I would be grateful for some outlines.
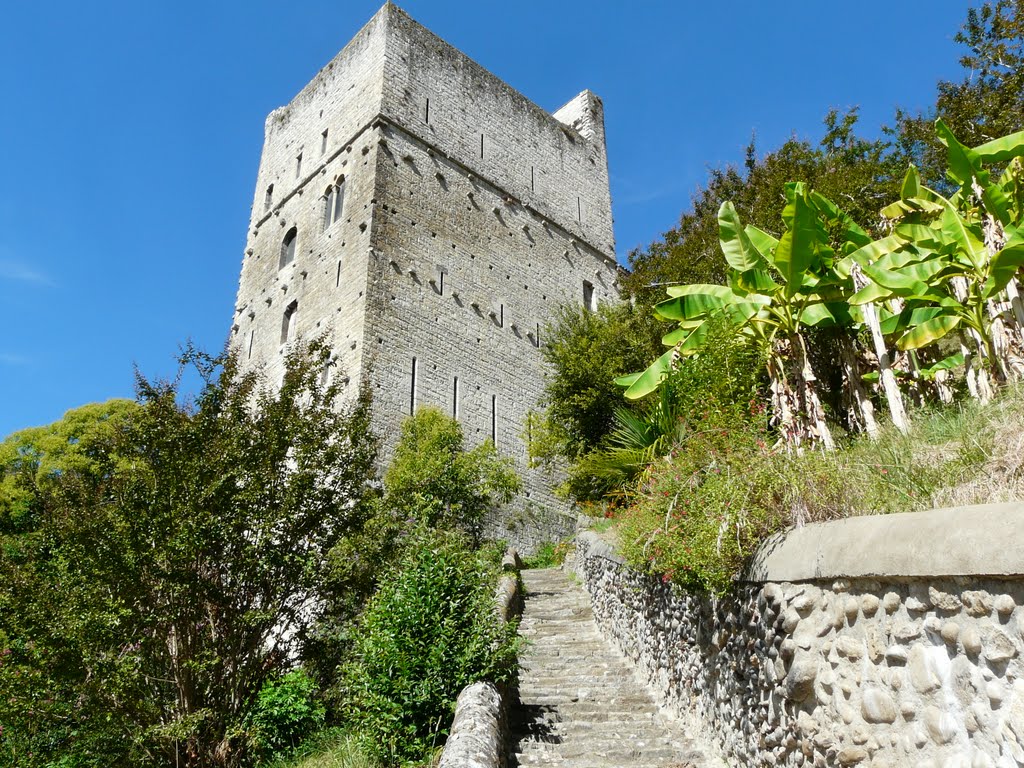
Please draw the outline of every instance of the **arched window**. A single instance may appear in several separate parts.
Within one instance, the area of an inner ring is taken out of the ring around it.
[[[282,242],[281,252],[280,256],[279,269],[283,268],[294,261],[296,249],[297,231],[297,227],[292,227],[286,234]]]
[[[344,202],[345,180],[342,175],[336,183],[328,187],[323,196],[324,205],[323,222],[324,231],[342,218]]]

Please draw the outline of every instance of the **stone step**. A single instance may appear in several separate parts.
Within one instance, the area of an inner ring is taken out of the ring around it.
[[[518,632],[527,641],[521,657],[517,700],[510,719],[510,766],[563,766],[567,768],[621,768],[628,766],[656,768],[704,768],[709,765],[680,728],[662,716],[649,692],[635,677],[627,661],[601,635],[594,622],[587,595],[560,570],[526,571],[522,574],[525,590],[525,608]]]

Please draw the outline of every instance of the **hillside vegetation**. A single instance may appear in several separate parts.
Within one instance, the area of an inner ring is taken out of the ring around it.
[[[377,442],[369,427],[369,399],[365,392],[353,403],[341,403],[342,376],[322,377],[331,352],[320,340],[291,351],[281,389],[270,387],[260,371],[241,372],[232,356],[213,358],[189,349],[181,360],[205,382],[195,402],[182,402],[175,382],[137,381],[138,399],[76,408],[55,424],[16,433],[0,443],[0,764],[31,768],[106,766],[250,766],[282,760],[308,738],[330,725],[349,765],[420,764],[445,739],[459,690],[475,680],[507,681],[515,670],[515,629],[495,622],[492,609],[500,552],[481,548],[475,532],[482,512],[516,490],[519,479],[489,443],[466,452],[458,423],[428,408],[409,419],[382,485],[375,477]]]
[[[634,564],[698,589],[724,591],[765,536],[793,525],[847,515],[1019,498],[1020,384],[1024,371],[1024,314],[1018,277],[1024,260],[1024,116],[1019,86],[1024,68],[1024,3],[1000,0],[971,11],[957,39],[968,47],[963,83],[940,83],[934,115],[898,116],[885,141],[858,138],[855,113],[828,115],[826,137],[817,147],[795,140],[759,159],[751,146],[744,168],[716,171],[675,230],[631,259],[634,271],[625,281],[633,306],[566,311],[549,332],[552,371],[545,412],[534,418],[534,461],[569,469],[563,492],[613,519],[623,548]],[[626,399],[609,390],[605,375],[612,368]],[[646,353],[647,368],[628,370],[639,349]]]

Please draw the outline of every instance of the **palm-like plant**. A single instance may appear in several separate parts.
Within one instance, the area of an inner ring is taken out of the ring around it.
[[[688,426],[669,386],[659,388],[658,398],[640,412],[621,407],[615,410],[613,426],[602,447],[585,456],[574,468],[574,474],[592,478],[592,484],[605,493],[619,493],[627,495],[644,481],[651,466],[661,459],[670,457],[673,450],[687,438]]]
[[[662,341],[671,348],[645,371],[620,378],[617,382],[627,387],[626,398],[640,398],[657,389],[679,357],[698,353],[706,341],[710,325],[723,316],[737,330],[763,344],[768,351],[766,365],[771,386],[774,420],[785,444],[797,447],[819,444],[831,450],[834,444],[816,388],[817,379],[808,357],[804,332],[811,327],[846,324],[852,321],[843,298],[849,290],[834,270],[835,253],[829,243],[828,216],[840,210],[820,195],[811,192],[801,183],[786,184],[787,204],[782,214],[786,229],[778,239],[752,226],[743,226],[731,202],[722,203],[719,216],[721,248],[731,269],[730,285],[687,285],[668,288],[669,298],[654,307],[659,317],[679,323]]]
[[[882,211],[894,223],[893,234],[849,257],[849,268],[862,270],[870,282],[850,298],[851,305],[865,305],[881,300],[898,298],[901,309],[886,321],[886,330],[897,335],[896,346],[902,350],[915,350],[934,343],[956,329],[962,335],[961,351],[939,362],[939,370],[966,362],[970,390],[983,400],[990,398],[993,386],[1020,375],[999,332],[1007,325],[1024,326],[1015,276],[1024,259],[1024,241],[1020,155],[1024,154],[1024,133],[1006,137],[972,150],[960,144],[940,119],[935,128],[949,150],[950,178],[962,185],[949,199],[920,184],[916,169],[910,168],[904,181],[901,199]],[[1000,181],[993,181],[984,161],[1013,159]],[[1001,311],[999,303],[1014,309],[1019,316]]]

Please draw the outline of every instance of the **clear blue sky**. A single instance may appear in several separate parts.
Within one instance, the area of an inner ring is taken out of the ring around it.
[[[236,0],[92,0],[6,3],[0,33],[0,306],[6,331],[0,339],[0,434],[54,420],[72,406],[133,394],[133,364],[149,377],[173,375],[178,346],[189,338],[210,351],[220,350],[229,327],[266,114],[292,97],[374,13],[382,0]],[[472,2],[408,0],[401,4],[412,16],[546,109],[553,110],[586,87],[604,98],[619,259],[672,227],[710,167],[738,162],[753,132],[762,151],[775,147],[792,134],[817,140],[826,110],[860,105],[863,125],[875,133],[899,104],[916,110],[932,103],[936,80],[960,76],[953,36],[966,14],[967,2],[867,0],[851,3],[742,0],[729,4],[702,2]]]

